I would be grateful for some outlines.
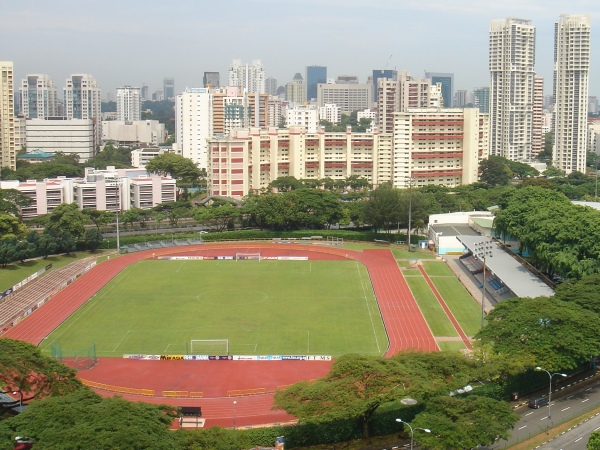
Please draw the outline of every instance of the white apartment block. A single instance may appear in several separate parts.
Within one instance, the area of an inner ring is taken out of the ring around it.
[[[335,104],[326,104],[323,106],[319,107],[319,120],[324,120],[329,122],[335,125],[340,122],[340,108]],[[358,114],[362,113],[360,110]],[[360,118],[357,119],[360,120]]]
[[[98,170],[91,168],[85,168],[85,177],[72,179],[61,177],[41,181],[31,180],[21,182],[14,180],[0,182],[0,189],[15,189],[34,200],[31,205],[21,208],[21,214],[24,219],[29,219],[50,213],[58,206],[63,203],[76,203],[79,209],[94,209],[115,212],[128,210],[132,208],[149,209],[161,203],[176,201],[176,180],[170,178],[147,174],[145,170],[131,169],[117,169],[108,166],[107,170]]]
[[[544,121],[543,102],[544,80],[543,76],[534,76],[534,83],[533,108],[532,145],[532,158],[536,158],[538,154],[544,150],[544,136],[543,129]]]
[[[283,101],[280,97],[276,96],[268,96],[268,117],[267,126],[272,127],[280,127],[285,120],[285,111],[287,102]]]
[[[535,45],[535,28],[529,20],[508,18],[501,20],[493,20],[490,25],[489,38],[490,102],[490,154],[504,157],[514,161],[525,162],[531,160],[531,153],[533,121]]]
[[[295,127],[303,127],[309,133],[315,133],[319,125],[319,112],[316,106],[296,106],[287,110],[286,117],[286,128]]]
[[[393,175],[392,182],[395,187],[408,188],[412,179],[412,186],[441,185],[452,187],[477,182],[479,162],[488,157],[488,115],[480,113],[478,108],[459,109],[412,109],[407,112],[394,113],[393,154]]]
[[[102,121],[102,141],[104,144],[109,141],[113,141],[120,145],[131,145],[139,143],[156,146],[166,142],[167,136],[165,125],[157,120],[131,121],[113,120],[115,121]]]
[[[554,70],[554,132],[553,165],[568,174],[575,170],[585,174],[587,142],[587,122],[589,78],[591,20],[589,15],[561,15],[559,20],[555,25]]]
[[[172,151],[172,150],[167,148],[153,147],[146,147],[132,150],[131,155],[131,165],[136,168],[144,169],[146,165],[149,161],[155,157]]]
[[[141,99],[140,88],[128,86],[117,88],[116,107],[117,105],[117,120],[122,121],[139,121],[141,117]]]
[[[48,119],[26,119],[26,147],[28,151],[36,150],[38,149],[48,153],[62,152],[66,154],[75,154],[79,156],[80,162],[84,162],[93,157],[94,158],[96,146],[94,133],[95,131],[94,121],[90,119],[68,119],[64,117],[56,117]]]
[[[600,119],[596,119],[594,120],[590,120],[588,126],[588,132],[587,147],[588,145],[587,151],[595,153],[600,156]]]
[[[399,89],[397,92],[398,97],[395,112],[406,111],[411,108],[426,108],[430,106],[431,81],[425,78],[417,79],[413,79],[407,71],[399,71],[398,76]]]
[[[22,116],[14,118],[14,136],[15,148],[18,153],[22,148],[26,148],[26,118]]]
[[[257,93],[262,94],[266,94],[266,75],[262,64],[260,60],[253,60],[251,64],[242,64],[241,60],[233,60],[228,73],[228,85],[231,86],[240,87],[242,91],[251,94]]]
[[[340,109],[340,114],[349,114],[354,111],[363,110],[371,107],[372,103],[372,85],[368,84],[320,84],[317,85],[317,106],[323,106],[326,104],[336,104]]]
[[[184,92],[176,97],[176,139],[178,152],[181,156],[191,159],[201,169],[207,169],[208,165],[208,150],[207,139],[213,136],[213,99],[209,88],[187,88]]]
[[[220,195],[241,198],[248,193],[261,190],[278,177],[293,176],[299,179],[344,179],[353,175],[366,178],[375,186],[390,181],[394,187],[407,188],[410,179],[414,180],[413,186],[440,185],[452,187],[477,182],[479,161],[487,157],[489,115],[480,113],[477,108],[463,109],[424,109],[395,113],[395,131],[389,134],[379,134],[376,128],[373,133],[354,133],[349,126],[345,133],[326,133],[321,126],[316,133],[307,132],[303,127],[238,130],[230,136],[210,139],[209,192],[213,195]]]
[[[442,91],[442,83],[438,83],[430,86],[429,104],[428,106],[432,108],[444,108],[444,101]]]
[[[74,74],[67,78],[64,90],[64,100],[65,116],[70,119],[85,119],[94,121],[95,127],[94,135],[96,145],[100,145],[101,135],[101,91],[97,84],[96,80],[90,75],[86,74]]]
[[[14,131],[14,84],[13,65],[12,61],[0,61],[0,168],[5,167],[16,170],[16,153]]]
[[[29,74],[21,83],[21,106],[23,115],[29,118],[44,119],[58,115],[57,108],[57,89],[50,77],[46,74]]]

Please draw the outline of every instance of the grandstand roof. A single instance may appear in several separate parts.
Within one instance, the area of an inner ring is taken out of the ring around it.
[[[491,256],[486,259],[486,265],[489,270],[499,278],[513,292],[519,297],[527,297],[532,298],[540,296],[553,296],[555,291],[538,278],[511,255],[494,243],[492,246]],[[456,238],[468,249],[473,252],[475,246],[483,242],[491,242],[488,238],[479,235],[475,236],[471,235],[460,235]]]
[[[464,235],[479,236],[480,238],[480,233],[479,233],[470,227],[466,224],[437,224],[431,225],[430,223],[430,228],[437,234],[441,233],[440,236],[453,236]]]

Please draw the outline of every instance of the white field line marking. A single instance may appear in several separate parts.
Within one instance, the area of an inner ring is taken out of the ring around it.
[[[134,331],[132,330],[128,330],[113,350],[113,353],[116,352],[117,349],[126,338],[131,331]]]
[[[183,260],[181,264],[176,271],[177,273],[181,271],[180,270],[183,266],[185,264],[186,260]]]
[[[378,352],[381,352],[380,346],[378,341],[377,334],[375,329],[371,309],[368,300],[360,268],[356,260],[355,263],[359,277],[359,280],[363,291],[363,295],[367,309],[368,311],[373,333],[375,340]]]

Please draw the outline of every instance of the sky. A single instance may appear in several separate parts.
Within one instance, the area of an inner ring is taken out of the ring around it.
[[[553,42],[554,24],[561,14],[589,14],[592,20],[590,95],[600,96],[600,44],[595,31],[600,29],[600,0],[504,0],[495,2],[470,0],[218,0],[95,0],[0,0],[0,60],[14,61],[15,85],[29,73],[48,73],[58,88],[60,99],[67,76],[76,73],[87,73],[94,76],[102,90],[103,99],[109,91],[115,98],[117,86],[148,84],[150,92],[162,89],[163,77],[174,77],[176,93],[188,87],[201,87],[204,71],[219,71],[222,85],[227,82],[227,71],[233,59],[240,59],[245,63],[260,58],[267,76],[275,77],[280,85],[285,85],[299,71],[304,78],[307,65],[322,65],[328,67],[328,79],[343,75],[356,75],[363,84],[374,69],[408,70],[414,78],[423,77],[425,71],[454,73],[454,89],[471,90],[475,87],[489,85],[488,58],[488,33],[491,20],[513,17],[530,20],[536,27],[536,72],[545,77],[545,92],[550,95],[552,86]]]

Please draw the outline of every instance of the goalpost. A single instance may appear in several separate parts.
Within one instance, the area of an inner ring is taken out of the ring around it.
[[[254,260],[261,261],[262,257],[260,252],[253,253],[249,253],[237,252],[235,256],[235,260],[237,261],[242,260]]]
[[[192,339],[190,342],[190,346],[188,354],[195,355],[203,355],[216,356],[229,355],[229,339]]]

